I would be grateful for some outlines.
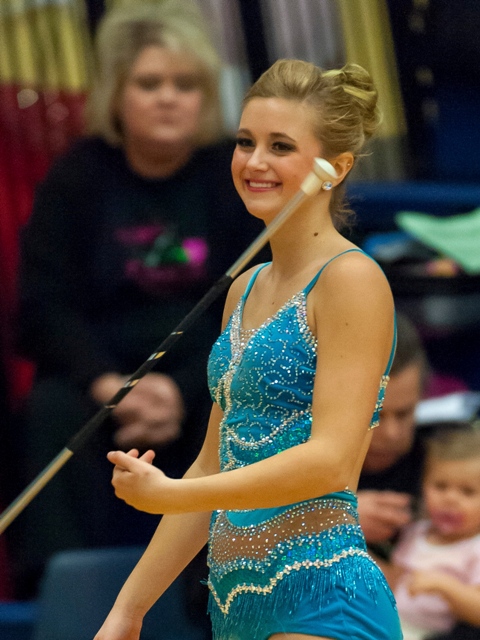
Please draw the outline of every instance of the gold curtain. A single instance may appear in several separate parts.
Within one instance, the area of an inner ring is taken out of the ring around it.
[[[379,105],[382,115],[382,122],[378,134],[373,140],[371,146],[372,155],[363,159],[356,171],[355,179],[398,180],[405,178],[406,146],[406,123],[399,82],[389,16],[385,0],[337,0],[339,8],[347,62],[355,62],[368,70],[375,81],[379,94]]]
[[[91,72],[91,49],[86,17],[85,5],[83,0],[48,1],[2,0],[0,11],[0,80],[2,84],[12,82],[25,86],[32,86],[44,89],[80,92],[88,88]]]

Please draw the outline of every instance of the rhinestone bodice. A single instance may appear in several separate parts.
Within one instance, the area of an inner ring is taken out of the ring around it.
[[[225,331],[214,346],[209,365],[209,382],[214,400],[220,405],[224,413],[221,429],[220,461],[222,471],[246,465],[308,440],[311,429],[311,399],[316,359],[316,341],[306,322],[306,295],[301,292],[288,301],[275,315],[254,332],[242,332],[241,327],[242,300],[238,305]]]
[[[356,496],[347,490],[300,503],[276,508],[235,511],[216,511],[212,517],[209,547],[211,610],[217,626],[224,629],[241,614],[242,602],[255,595],[264,601],[279,602],[278,593],[296,583],[297,596],[302,598],[303,586],[312,593],[312,580],[322,592],[340,579],[353,594],[356,586],[349,580],[363,562],[368,568],[364,575],[370,575],[372,563],[368,556],[356,511]],[[224,413],[220,428],[220,467],[222,472],[252,464],[307,441],[311,433],[312,420],[311,405],[317,357],[317,342],[307,323],[307,296],[321,272],[301,291],[294,296],[256,330],[242,330],[242,315],[245,301],[258,274],[257,270],[222,334],[213,346],[208,367],[209,387],[213,400],[219,404]],[[370,426],[376,426],[387,378],[387,370],[381,381],[377,405]],[[232,606],[237,606],[234,618],[230,615]],[[247,606],[255,606],[261,614],[257,600]]]
[[[321,272],[301,291],[284,304],[275,314],[256,329],[246,330],[242,328],[242,315],[245,302],[259,270],[254,275],[245,293],[238,303],[225,329],[213,346],[208,365],[208,380],[212,399],[219,404],[225,414],[221,426],[220,463],[222,471],[247,465],[304,442],[310,437],[312,416],[311,404],[317,357],[317,342],[307,322],[307,297]],[[376,428],[388,379],[389,364],[380,381],[378,397],[369,428]]]

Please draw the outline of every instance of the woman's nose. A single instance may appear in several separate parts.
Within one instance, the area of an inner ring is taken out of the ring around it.
[[[157,94],[158,99],[162,101],[168,102],[176,100],[178,90],[174,84],[175,83],[168,82],[164,82],[159,88]]]
[[[257,146],[254,150],[250,155],[247,162],[247,166],[251,169],[264,170],[268,168],[267,156],[264,150]]]

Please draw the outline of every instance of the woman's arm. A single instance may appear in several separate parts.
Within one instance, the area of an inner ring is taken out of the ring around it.
[[[139,636],[143,618],[146,613],[205,544],[207,540],[210,517],[209,512],[165,516],[161,521],[152,539],[144,553],[122,588],[109,615],[94,640],[136,640]],[[218,426],[222,416],[220,408],[215,404],[212,409],[205,441],[197,459],[185,475],[185,478],[193,479],[218,472]],[[147,460],[151,461],[153,455],[145,454],[145,460],[136,460],[152,468]]]
[[[348,259],[339,259],[327,268],[312,293],[310,304],[310,321],[316,332],[319,353],[312,408],[313,416],[312,436],[309,441],[247,467],[194,479],[172,480],[138,460],[130,459],[120,452],[109,453],[109,459],[119,466],[115,481],[117,495],[139,509],[156,513],[182,513],[201,510],[260,508],[288,504],[350,487],[354,489],[369,442],[368,430],[378,393],[380,380],[386,366],[392,342],[393,322],[393,302],[387,281],[377,266],[365,256],[351,254]]]
[[[210,513],[193,513],[176,516],[165,516],[144,553],[122,588],[110,613],[94,640],[133,640],[139,637],[143,617],[207,541]]]
[[[105,347],[104,341],[97,338],[91,324],[87,322],[82,310],[91,306],[92,290],[88,266],[92,244],[97,235],[98,211],[91,203],[97,199],[98,176],[93,182],[90,175],[99,169],[97,155],[92,155],[91,142],[81,141],[54,163],[43,181],[37,186],[32,213],[21,235],[21,259],[19,271],[19,305],[17,327],[18,346],[22,353],[37,363],[44,370],[72,378],[83,387],[107,371],[117,371],[118,361]]]

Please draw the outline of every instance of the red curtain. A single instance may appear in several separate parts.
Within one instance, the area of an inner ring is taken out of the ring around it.
[[[2,10],[0,14],[0,298],[0,331],[2,362],[6,374],[8,399],[12,407],[16,407],[28,391],[32,372],[32,366],[15,356],[12,339],[16,294],[16,278],[18,262],[18,240],[20,227],[28,220],[35,186],[44,175],[54,157],[65,150],[69,143],[83,131],[82,111],[91,71],[91,48],[83,0],[35,0],[28,3],[24,0],[2,0]]]
[[[64,150],[83,129],[82,112],[90,76],[91,48],[83,0],[1,0],[0,21],[0,372],[1,385],[5,379],[6,389],[0,390],[5,397],[7,414],[16,410],[29,391],[34,366],[16,356],[13,339],[15,310],[17,295],[17,272],[19,257],[18,243],[20,229],[29,218],[35,186],[45,174],[53,158]],[[5,538],[0,536],[0,599],[5,600],[13,596]],[[4,429],[10,427],[2,415],[0,423]],[[2,500],[2,487],[0,487],[0,507]]]

